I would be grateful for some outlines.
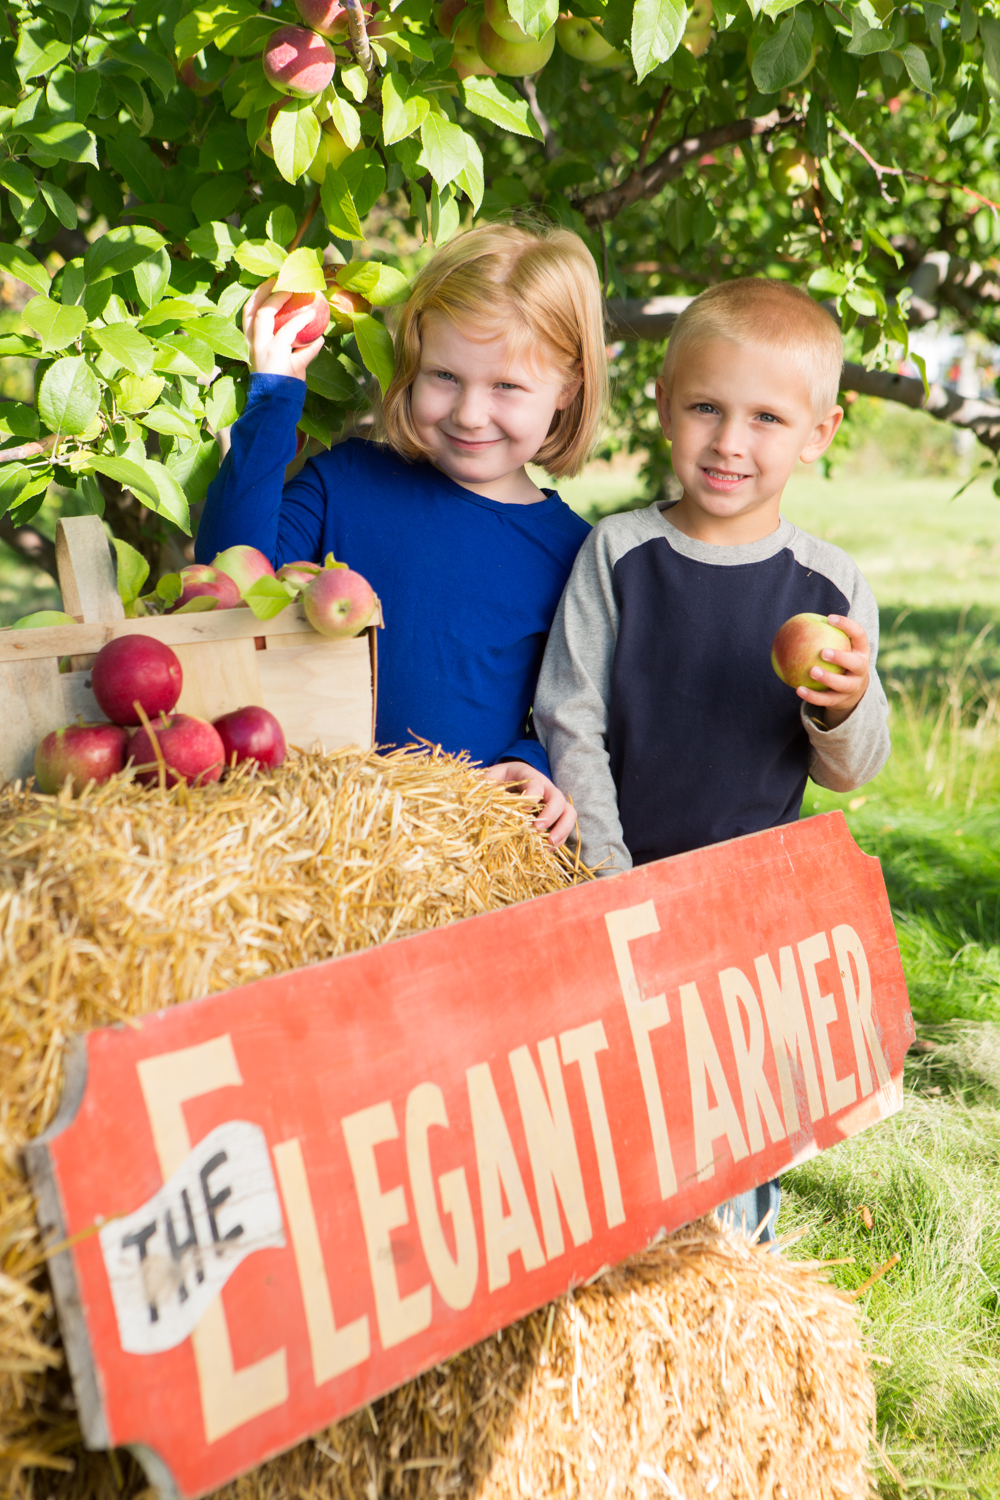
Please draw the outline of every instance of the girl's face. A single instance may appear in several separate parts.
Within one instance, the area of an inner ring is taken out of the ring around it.
[[[539,360],[538,366],[509,356],[502,336],[477,340],[438,313],[426,314],[421,325],[421,360],[411,391],[411,417],[417,434],[433,465],[461,486],[495,500],[511,503],[531,503],[542,497],[523,470],[544,444],[556,412],[570,405],[579,387],[579,381],[568,382]]]

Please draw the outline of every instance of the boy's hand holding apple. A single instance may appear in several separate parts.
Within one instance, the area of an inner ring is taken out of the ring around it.
[[[819,660],[829,666],[813,665],[808,672],[810,686],[796,685],[796,692],[801,699],[825,709],[826,727],[833,728],[845,721],[866,693],[870,674],[870,647],[865,631],[859,623],[847,617],[832,614],[825,617],[827,623],[849,638],[849,650],[823,645],[816,653]],[[790,677],[780,669],[780,638],[787,627],[782,627],[775,639],[772,660],[778,675],[788,682]],[[824,628],[823,617],[797,616],[785,624],[790,627],[797,621],[807,621],[815,618],[819,631]]]
[[[273,292],[275,278],[271,278],[258,287],[245,305],[243,313],[243,327],[249,346],[251,372],[287,375],[305,381],[307,367],[323,347],[323,333],[329,321],[329,308],[324,295],[318,294],[283,318],[282,311],[295,294]],[[320,321],[324,322],[320,334],[301,346],[297,343],[306,329]],[[321,318],[320,301],[326,309],[326,319]]]

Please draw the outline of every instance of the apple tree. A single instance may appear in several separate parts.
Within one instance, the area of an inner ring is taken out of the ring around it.
[[[519,0],[218,0],[10,0],[0,44],[0,269],[23,288],[21,324],[0,337],[0,355],[33,363],[34,400],[0,405],[0,538],[51,571],[52,543],[34,519],[51,487],[60,504],[97,512],[158,570],[177,557],[220,459],[218,439],[241,411],[248,374],[240,308],[261,281],[330,305],[327,345],[310,369],[302,441],[329,445],[364,411],[368,381],[388,382],[393,364],[385,311],[406,297],[408,276],[428,252],[478,215],[529,211],[578,229],[592,249],[609,299],[613,332],[626,343],[618,359],[621,418],[642,429],[644,390],[675,300],[723,277],[760,272],[792,279],[835,308],[851,341],[851,381],[968,424],[991,450],[1000,449],[1000,403],[961,403],[896,374],[912,326],[942,313],[990,336],[1000,294],[994,257],[999,190],[994,113],[1000,103],[1000,23],[991,0],[895,4],[885,0],[571,0]]]

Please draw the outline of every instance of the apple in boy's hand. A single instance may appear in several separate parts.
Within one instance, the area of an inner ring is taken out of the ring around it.
[[[157,741],[166,766],[166,785],[170,787],[181,781],[200,786],[220,779],[225,758],[223,743],[218,731],[209,722],[184,714],[164,715],[154,721],[150,715],[151,730]],[[133,765],[137,767],[137,780],[145,784],[157,784],[159,777],[159,764],[151,737],[144,727],[133,735],[129,748],[129,756]]]
[[[286,754],[286,742],[280,723],[268,710],[257,705],[249,705],[226,714],[215,720],[213,726],[221,738],[227,767],[232,764],[234,756],[237,764],[251,759],[267,769],[281,766]]]
[[[96,655],[91,671],[91,686],[100,708],[114,724],[131,726],[140,724],[140,716],[135,707],[137,700],[148,717],[170,712],[180,698],[183,682],[181,663],[170,647],[152,637],[139,634],[118,636],[106,644]]]
[[[240,591],[231,577],[211,566],[203,564],[192,564],[179,572],[183,590],[168,612],[174,612],[195,597],[215,598],[217,609],[234,609],[240,602]]]
[[[851,639],[845,632],[830,624],[826,616],[806,612],[791,617],[780,627],[773,640],[771,654],[772,667],[779,678],[791,688],[807,687],[822,693],[824,685],[811,677],[811,669],[816,666],[835,674],[842,674],[845,668],[823,659],[821,653],[826,649],[841,651],[851,648]]]
[[[34,760],[35,777],[39,791],[50,795],[58,792],[69,775],[72,779],[73,795],[79,795],[89,782],[101,783],[124,768],[128,739],[127,729],[114,724],[98,723],[81,723],[58,729],[45,736],[36,749]]]
[[[296,333],[294,347],[299,348],[309,344],[324,334],[329,324],[331,315],[329,304],[324,293],[291,293],[275,314],[274,323],[274,333],[278,333],[292,318],[297,316],[311,305],[313,310],[313,317]]]
[[[320,565],[309,561],[294,561],[282,565],[277,572],[278,579],[293,585],[301,591],[305,589],[313,579],[322,569]]]
[[[376,608],[375,594],[366,579],[343,564],[335,562],[332,553],[327,556],[325,564],[308,585],[301,598],[307,619],[317,632],[330,638],[344,638],[356,636],[369,622]]]
[[[237,545],[218,553],[212,560],[211,567],[229,577],[235,584],[241,597],[246,594],[247,590],[262,577],[274,577],[274,569],[267,557],[253,546]]]

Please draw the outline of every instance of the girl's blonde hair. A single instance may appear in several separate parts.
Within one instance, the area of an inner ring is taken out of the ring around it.
[[[463,233],[438,250],[415,279],[410,297],[400,311],[394,335],[396,372],[384,398],[376,401],[376,435],[407,459],[426,459],[429,455],[417,436],[411,413],[411,389],[421,362],[421,318],[432,311],[485,339],[503,334],[511,358],[550,366],[568,381],[580,379],[580,389],[565,410],[556,411],[547,439],[533,460],[556,478],[576,476],[584,466],[597,441],[607,413],[609,396],[601,289],[593,258],[579,235],[564,229],[507,224],[486,224]]]
[[[739,278],[715,285],[696,297],[680,315],[670,335],[662,373],[663,385],[669,395],[678,366],[696,347],[719,340],[764,347],[799,370],[806,385],[815,416],[822,419],[837,403],[843,360],[842,332],[833,317],[806,292],[786,282],[762,277]]]

